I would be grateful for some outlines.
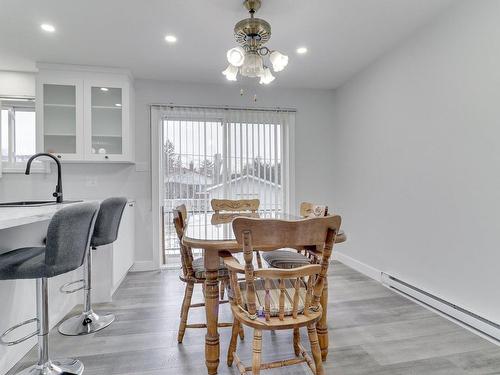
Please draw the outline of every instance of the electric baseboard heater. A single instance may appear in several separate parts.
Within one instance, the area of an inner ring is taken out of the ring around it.
[[[381,280],[384,285],[416,300],[474,329],[496,340],[500,343],[500,324],[484,318],[474,313],[414,286],[388,274],[382,272],[381,276]]]

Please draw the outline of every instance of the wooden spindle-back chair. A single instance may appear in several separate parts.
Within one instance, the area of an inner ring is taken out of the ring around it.
[[[228,352],[227,363],[231,366],[234,360],[241,375],[250,371],[255,375],[259,374],[261,369],[268,369],[306,362],[314,374],[323,375],[322,357],[316,330],[316,322],[322,317],[322,307],[320,302],[335,238],[340,228],[341,219],[338,215],[294,221],[288,221],[268,219],[236,218],[233,222],[233,228],[237,241],[243,248],[244,265],[240,263],[230,252],[223,252],[221,256],[229,271],[232,295],[230,301],[234,319],[232,335]],[[322,254],[320,264],[312,264],[292,269],[254,268],[253,258],[256,248],[263,252],[285,247],[290,248],[311,248],[320,249]],[[293,329],[293,344],[295,358],[267,363],[261,363],[262,330],[286,330]],[[236,354],[237,337],[240,323],[254,329],[252,366],[246,367]],[[307,327],[312,353],[312,358],[301,344],[299,331],[300,327]],[[238,281],[238,275],[245,275],[244,281]]]
[[[318,254],[313,251],[309,251],[305,249],[297,249],[297,251],[283,249],[266,253],[262,256],[268,265],[275,268],[284,268],[286,269],[298,267],[309,264],[319,262]],[[300,205],[300,216],[303,218],[323,217],[328,215],[328,206],[324,205],[319,205],[308,202],[302,202]]]
[[[244,212],[256,213],[260,206],[260,199],[242,199],[238,200],[222,199],[211,199],[211,206],[215,213],[214,216],[221,217],[218,215],[226,215],[230,214],[234,215],[238,213],[246,213]],[[262,267],[262,261],[259,251],[256,254],[256,259],[259,267]]]
[[[187,210],[184,204],[177,207],[173,210],[173,221],[179,241],[181,257],[182,271],[180,278],[186,285],[180,316],[180,322],[178,332],[178,342],[182,343],[185,332],[187,328],[206,328],[206,324],[187,324],[189,308],[199,307],[203,307],[205,303],[198,303],[192,304],[191,302],[195,284],[199,284],[204,285],[205,277],[204,261],[203,257],[195,259],[193,257],[192,249],[182,243],[186,222],[187,224]],[[219,270],[218,278],[223,288],[228,282],[228,269],[221,263]],[[219,323],[218,327],[231,327],[233,323]],[[226,303],[229,301],[221,299],[220,303]],[[243,331],[241,328],[241,336],[243,339]]]
[[[300,205],[300,216],[304,218],[320,217],[327,216],[328,214],[328,206],[324,205],[319,205],[308,202],[302,202]]]

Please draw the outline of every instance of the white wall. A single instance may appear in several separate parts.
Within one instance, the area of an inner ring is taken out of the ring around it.
[[[396,276],[500,324],[500,301],[498,297],[500,254],[498,247],[500,232],[500,21],[500,0],[473,0],[460,3],[412,38],[336,91],[334,102],[335,124],[333,170],[335,181],[332,188],[336,205],[343,216],[343,225],[350,239],[339,250],[361,262]]]
[[[35,77],[34,73],[5,71],[0,71],[0,96],[28,96],[35,97]]]
[[[225,105],[273,107],[277,106],[297,108],[296,127],[296,202],[306,199],[333,204],[329,187],[333,181],[332,176],[326,172],[330,163],[328,153],[331,143],[331,138],[327,136],[332,127],[331,114],[332,91],[316,90],[283,90],[270,87],[253,89],[246,88],[248,95],[241,97],[239,92],[241,87],[237,84],[206,85],[173,83],[144,80],[136,80],[136,155],[137,167],[133,165],[107,164],[63,164],[63,185],[65,198],[101,199],[113,195],[124,195],[136,200],[136,261],[140,269],[151,267],[158,254],[153,252],[152,243],[151,187],[149,170],[139,172],[135,169],[148,169],[150,161],[150,138],[149,103],[169,103],[195,105]],[[30,198],[42,199],[50,197],[56,182],[55,171],[48,175],[42,174],[26,176],[22,174],[4,174],[0,179],[0,201],[5,201]],[[7,84],[0,73],[0,94],[2,86],[18,88],[16,84]],[[17,89],[15,95],[29,95],[21,90]],[[258,93],[258,102],[254,103],[252,99],[254,93]],[[23,79],[18,87],[29,87]],[[11,90],[2,94],[14,95]]]

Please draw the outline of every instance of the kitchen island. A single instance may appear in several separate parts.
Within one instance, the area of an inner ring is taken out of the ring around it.
[[[112,245],[104,246],[95,251],[93,259],[93,298],[95,302],[109,302],[114,292],[132,265],[134,253],[133,243],[134,223],[134,200],[129,200],[125,210],[117,241]],[[0,207],[0,254],[19,248],[35,246],[44,246],[43,242],[46,236],[47,228],[52,217],[57,211],[67,205],[63,203],[33,207]],[[35,280],[2,280],[0,284],[0,333],[20,322],[36,316],[36,309]],[[80,269],[49,279],[49,311],[51,328],[58,324],[75,306],[82,303],[83,296],[81,291],[73,294],[63,294],[58,289],[65,283],[82,279],[83,269]],[[36,337],[17,345],[9,347],[0,346],[0,375],[3,375],[36,344]],[[35,324],[22,328],[14,333],[17,338],[35,330]]]

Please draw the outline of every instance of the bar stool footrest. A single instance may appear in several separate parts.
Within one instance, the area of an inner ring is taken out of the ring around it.
[[[4,346],[13,346],[21,343],[39,334],[39,329],[23,337],[13,341],[6,341],[5,338],[7,336],[11,333],[17,329],[29,324],[33,323],[38,322],[38,318],[34,318],[30,319],[15,325],[8,329],[4,332],[2,334],[0,337],[0,344]]]
[[[61,293],[70,294],[74,293],[85,288],[85,283],[84,279],[80,279],[72,282],[69,282],[61,286],[59,290],[60,290]],[[66,289],[69,287],[78,283],[82,283],[82,285],[80,287],[72,289]]]

